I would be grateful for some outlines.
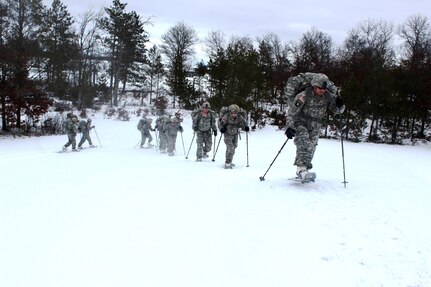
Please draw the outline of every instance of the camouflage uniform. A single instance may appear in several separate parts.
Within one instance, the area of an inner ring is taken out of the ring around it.
[[[335,103],[335,87],[325,74],[306,73],[290,79],[287,84],[286,89],[287,102],[289,107],[286,119],[286,127],[296,130],[294,141],[296,148],[296,157],[294,163],[298,167],[298,171],[303,170],[308,170],[312,168],[312,161],[316,148],[323,123],[323,119],[329,109],[335,112],[339,111]],[[325,93],[321,96],[317,96],[313,91],[314,87],[321,87],[326,89]],[[303,86],[297,94],[291,94],[297,92],[297,86]],[[305,82],[303,75],[307,76]],[[304,99],[304,102],[300,101],[300,98]]]
[[[181,125],[182,119],[181,119],[179,114],[177,112],[176,116],[171,118],[165,122],[164,127],[165,132],[167,140],[167,151],[169,156],[173,156],[174,154],[176,143],[177,133],[179,132],[183,133],[183,129]]]
[[[78,148],[82,148],[81,147],[86,140],[87,140],[90,146],[93,146],[92,141],[90,137],[90,130],[95,127],[91,125],[92,121],[91,119],[87,119],[87,121],[83,120],[79,123],[80,131],[82,134],[81,140],[80,141],[78,145]]]
[[[240,109],[237,105],[229,105],[229,112],[225,113],[220,119],[218,125],[219,123],[219,129],[224,135],[224,141],[226,145],[225,164],[225,168],[232,168],[232,161],[235,153],[235,149],[236,149],[238,145],[239,129],[243,129],[246,131],[250,131],[245,118],[239,113]],[[237,115],[233,117],[232,113],[237,113]]]
[[[76,151],[76,136],[78,132],[78,119],[76,116],[72,116],[68,118],[65,124],[65,131],[68,137],[68,142],[63,146],[63,150],[66,150],[68,146],[72,145],[72,151]]]
[[[208,154],[211,150],[212,146],[212,134],[217,135],[216,115],[213,111],[209,110],[210,106],[208,102],[205,102],[202,106],[196,113],[196,114],[193,118],[193,124],[192,128],[196,134],[196,139],[197,149],[196,153],[197,161],[201,161],[203,157],[204,158],[208,158]]]
[[[147,117],[145,113],[144,114],[142,118],[139,122],[137,128],[141,133],[141,137],[140,148],[143,148],[144,145],[147,139],[148,139],[148,147],[150,147],[152,146],[151,141],[152,143],[153,138],[150,132],[150,131],[154,131],[154,130],[151,125],[152,123],[152,119],[148,118]]]
[[[165,122],[169,121],[169,117],[165,115],[162,115],[156,119],[155,125],[155,129],[158,131],[159,139],[159,150],[161,153],[165,153],[167,148],[167,138],[164,127]]]

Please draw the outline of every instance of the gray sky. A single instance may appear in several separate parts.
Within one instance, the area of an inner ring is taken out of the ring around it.
[[[270,32],[278,35],[283,42],[298,41],[303,34],[307,32],[314,26],[320,31],[330,35],[336,44],[341,44],[350,29],[354,28],[360,23],[368,19],[384,20],[396,25],[405,23],[409,16],[418,14],[427,17],[431,22],[431,0],[372,0],[352,1],[328,0],[324,1],[312,0],[295,1],[277,0],[216,0],[212,1],[196,0],[123,0],[122,3],[128,3],[126,11],[135,11],[145,19],[152,17],[153,27],[147,26],[151,41],[158,44],[160,36],[177,23],[182,22],[194,28],[203,42],[209,32],[220,30],[228,37],[233,36],[241,36],[260,37]],[[112,6],[112,0],[61,0],[67,5],[70,12],[75,17],[91,9],[96,11],[105,6]],[[43,0],[46,5],[50,6],[53,0]]]

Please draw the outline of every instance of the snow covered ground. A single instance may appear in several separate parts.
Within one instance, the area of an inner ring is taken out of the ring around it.
[[[28,138],[0,138],[0,286],[9,287],[143,287],[219,287],[308,286],[431,287],[431,206],[430,175],[431,149],[429,145],[408,146],[344,143],[347,189],[344,185],[340,141],[320,139],[314,162],[317,182],[305,185],[289,180],[294,174],[294,144],[289,141],[265,176],[265,181],[258,180],[265,172],[285,141],[285,135],[272,126],[250,133],[248,137],[249,166],[247,167],[246,136],[244,132],[234,159],[236,166],[232,171],[223,169],[225,145],[221,142],[215,161],[195,162],[195,143],[190,150],[189,158],[185,158],[193,135],[189,116],[185,116],[183,140],[178,136],[176,157],[158,153],[156,149],[136,149],[140,134],[135,127],[139,119],[135,117],[128,122],[106,119],[100,113],[93,118],[100,141],[92,131],[92,140],[100,146],[77,153],[55,154],[67,140],[65,135]]]

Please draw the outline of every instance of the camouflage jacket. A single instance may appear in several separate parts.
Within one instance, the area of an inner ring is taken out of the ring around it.
[[[78,133],[78,127],[77,123],[75,123],[72,119],[68,119],[65,123],[65,125],[64,130],[66,134],[75,135]]]
[[[169,117],[165,115],[161,115],[163,116],[160,116],[156,119],[155,124],[155,129],[156,129],[161,132],[165,131],[164,128],[165,122],[169,121]]]
[[[199,109],[195,116],[193,118],[193,126],[192,126],[194,131],[206,132],[210,130],[211,128],[214,132],[215,131],[217,130],[216,121],[216,115],[213,111],[209,110],[207,115],[202,114],[202,109]]]
[[[312,87],[307,87],[305,90],[296,95],[293,99],[289,104],[289,106],[286,118],[286,126],[291,127],[304,126],[309,130],[319,128],[321,128],[323,121],[328,109],[335,113],[338,109],[335,104],[335,95],[331,93],[325,93],[322,97],[316,96],[313,92]],[[305,96],[305,101],[302,103],[297,99],[302,96]]]
[[[236,117],[233,117],[230,112],[227,112],[219,121],[219,129],[225,129],[227,135],[236,135],[239,133],[239,129],[244,129],[247,125],[247,123],[245,119],[242,115],[238,113]]]
[[[82,120],[79,122],[78,129],[81,133],[89,132],[91,128],[91,123],[88,122],[84,120]]]
[[[139,121],[139,122],[137,127],[140,132],[148,134],[151,131],[149,130],[153,130],[151,125],[152,121],[149,119],[145,117]]]
[[[179,130],[179,132],[183,132],[183,129],[181,125],[181,121],[177,118],[176,117],[172,117],[172,118],[166,121],[165,122],[163,127],[165,132],[166,133],[173,136],[177,134]]]

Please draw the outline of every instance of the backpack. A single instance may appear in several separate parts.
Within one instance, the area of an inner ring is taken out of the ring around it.
[[[83,132],[85,130],[86,122],[85,120],[81,120],[78,125],[78,130],[79,132]]]
[[[193,127],[198,122],[199,118],[200,117],[196,118],[195,119],[196,115],[200,115],[201,111],[202,113],[202,108],[198,108],[198,109],[193,110],[191,114],[192,121],[193,123]],[[211,124],[216,123],[215,121],[217,117],[217,115],[213,110],[209,110],[208,113],[210,115],[211,119]]]
[[[225,107],[222,107],[219,113],[219,120],[221,120],[223,116],[229,112],[229,107],[223,106]],[[247,112],[243,109],[241,107],[238,113],[240,115],[247,121]]]
[[[140,131],[143,126],[143,124],[146,122],[144,121],[146,120],[142,119],[138,122],[137,129]]]
[[[288,103],[292,101],[296,96],[299,93],[303,91],[308,88],[312,88],[311,82],[314,77],[315,77],[316,73],[313,73],[307,72],[305,73],[301,73],[295,76],[289,78],[286,85],[285,92],[287,99]],[[333,94],[335,94],[337,90],[337,89],[333,82],[329,81],[327,87],[327,91]]]

